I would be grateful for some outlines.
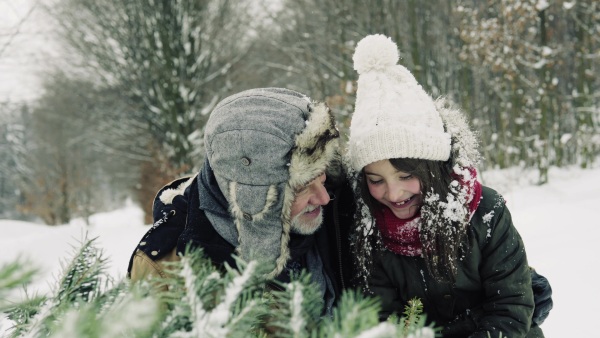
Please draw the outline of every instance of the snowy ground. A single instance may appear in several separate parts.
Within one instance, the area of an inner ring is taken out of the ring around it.
[[[542,327],[547,338],[580,337],[597,337],[594,321],[600,317],[600,295],[596,289],[600,274],[596,266],[600,254],[596,251],[600,230],[596,207],[600,207],[600,168],[585,170],[574,168],[550,171],[550,184],[539,186],[531,184],[533,175],[514,170],[498,172],[485,172],[482,176],[484,183],[503,193],[513,217],[514,222],[525,241],[530,264],[550,280],[553,290],[554,309]],[[60,270],[61,262],[70,257],[72,252],[87,232],[89,237],[98,237],[98,243],[112,262],[109,272],[116,278],[123,278],[131,252],[146,230],[141,211],[132,204],[123,209],[95,215],[91,219],[91,226],[86,226],[80,221],[75,221],[68,225],[52,227],[10,220],[0,220],[0,264],[11,261],[19,257],[28,258],[41,268],[41,275],[28,289],[28,291],[48,292]],[[0,337],[4,336],[7,327],[0,321]]]

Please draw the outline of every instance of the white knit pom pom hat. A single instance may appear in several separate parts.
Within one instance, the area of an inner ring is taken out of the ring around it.
[[[350,164],[358,171],[368,164],[386,159],[399,158],[410,158],[445,161],[449,159],[451,148],[451,136],[445,132],[442,120],[431,97],[422,88],[408,69],[398,64],[399,54],[396,44],[388,37],[379,34],[366,36],[358,43],[353,57],[354,69],[358,72],[357,97],[350,128],[349,147]]]

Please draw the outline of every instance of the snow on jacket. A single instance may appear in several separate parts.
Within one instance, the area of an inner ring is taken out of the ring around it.
[[[423,302],[423,309],[427,316],[429,322],[434,321],[436,325],[444,327],[442,333],[444,337],[489,337],[498,337],[501,331],[503,337],[544,337],[541,329],[536,326],[532,327],[531,319],[534,308],[534,299],[531,284],[531,273],[528,265],[523,242],[512,222],[511,216],[503,198],[496,191],[483,186],[482,199],[470,222],[468,233],[468,251],[461,260],[455,283],[445,282],[438,282],[430,276],[423,258],[398,255],[384,249],[374,260],[370,283],[371,290],[382,299],[382,316],[386,317],[393,313],[402,314],[405,306],[410,299],[417,297]]]

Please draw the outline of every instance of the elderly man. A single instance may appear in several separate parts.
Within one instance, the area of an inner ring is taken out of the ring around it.
[[[352,214],[353,197],[347,185],[335,183],[344,182],[339,164],[338,147],[339,134],[330,111],[324,104],[315,103],[300,93],[280,88],[265,88],[248,90],[224,99],[212,112],[206,125],[205,136],[206,159],[198,175],[172,182],[158,192],[153,208],[155,223],[138,244],[129,265],[128,272],[132,280],[138,280],[150,275],[164,275],[163,262],[176,260],[188,245],[202,248],[205,255],[217,265],[225,263],[235,267],[234,253],[246,260],[257,259],[272,264],[273,269],[268,275],[283,282],[289,281],[291,274],[306,269],[319,287],[325,303],[325,312],[329,312],[351,277],[347,234]],[[337,198],[330,204],[334,192]],[[338,192],[345,187],[345,193]]]

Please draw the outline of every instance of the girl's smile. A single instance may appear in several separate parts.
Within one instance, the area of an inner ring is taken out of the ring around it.
[[[415,199],[415,196],[413,196],[401,202],[392,202],[392,206],[399,209],[409,207],[411,202]]]

